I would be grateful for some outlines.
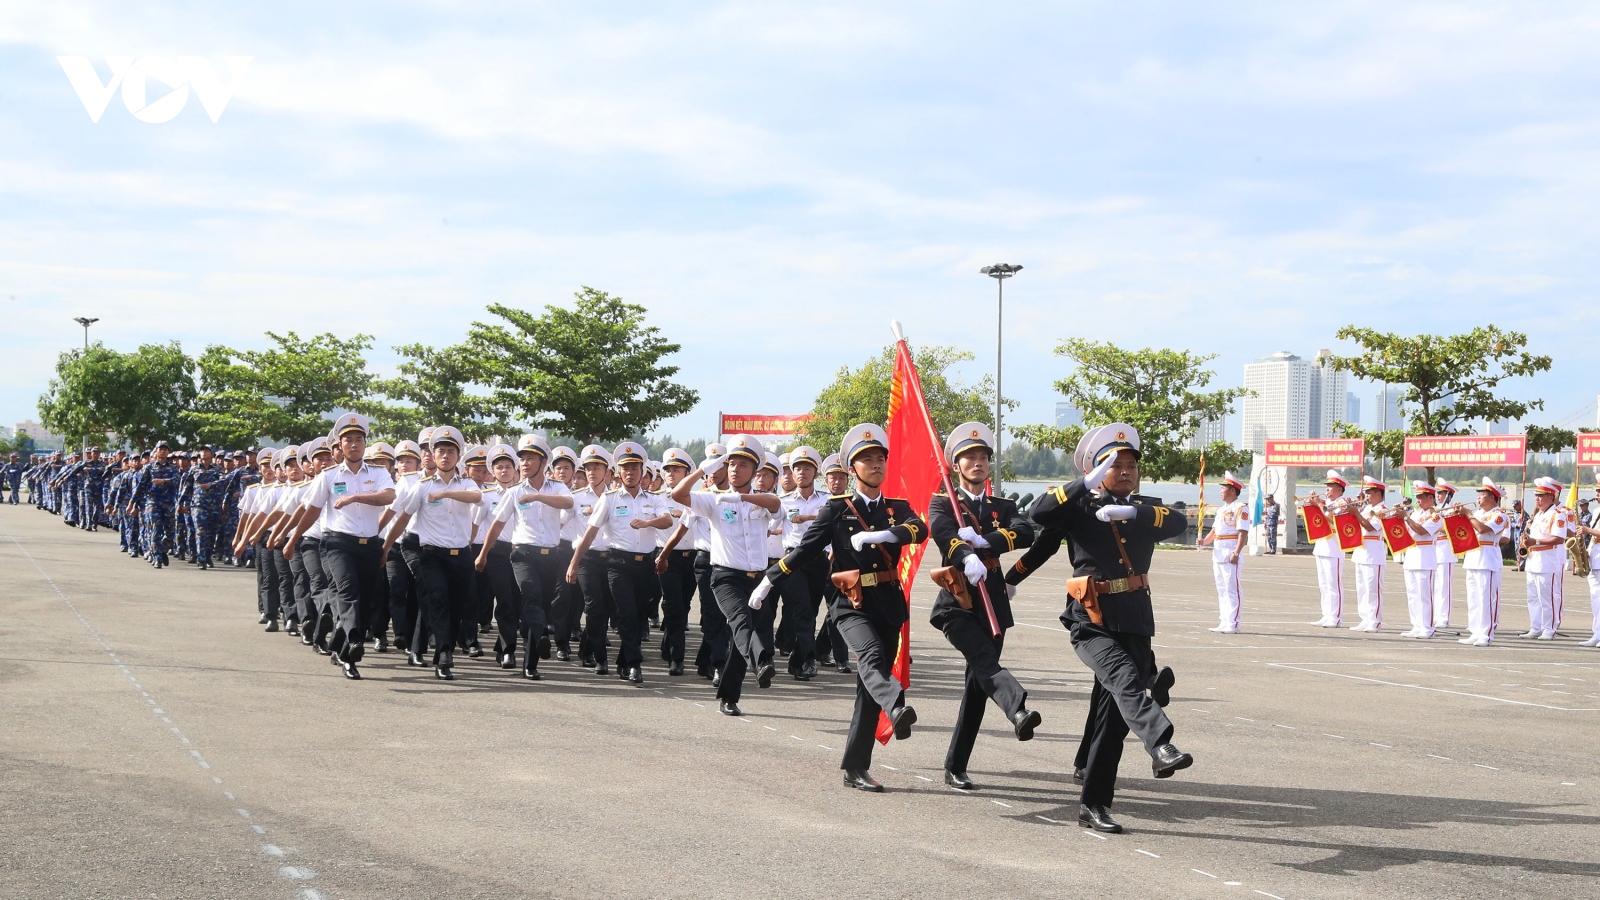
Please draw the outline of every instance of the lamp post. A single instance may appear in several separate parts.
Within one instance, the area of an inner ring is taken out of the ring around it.
[[[89,327],[100,320],[98,318],[88,317],[77,317],[73,320],[84,328],[84,350],[87,352],[89,345],[88,337]],[[87,450],[87,436],[83,438],[81,450],[86,458]]]
[[[1002,434],[1002,368],[1003,282],[1021,270],[1024,266],[1012,264],[996,264],[980,268],[980,272],[996,280],[997,288],[996,378],[994,408],[995,462],[992,475],[996,495],[1004,496],[1003,487],[1001,454]]]

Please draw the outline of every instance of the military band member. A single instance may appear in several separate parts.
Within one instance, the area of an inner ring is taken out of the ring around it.
[[[1356,566],[1358,610],[1361,621],[1350,630],[1371,633],[1377,633],[1382,627],[1383,573],[1387,557],[1387,547],[1382,535],[1381,515],[1389,509],[1385,501],[1387,485],[1372,476],[1363,476],[1363,494],[1365,501],[1358,514],[1362,529],[1362,545],[1353,551],[1352,558]]]
[[[1436,630],[1434,617],[1435,579],[1437,574],[1436,539],[1442,532],[1443,520],[1435,506],[1435,489],[1425,481],[1413,481],[1412,486],[1417,508],[1404,520],[1416,542],[1404,551],[1402,563],[1406,585],[1408,608],[1411,628],[1400,636],[1423,640],[1432,639]]]
[[[724,715],[739,716],[743,682],[748,671],[755,671],[758,688],[768,689],[776,671],[772,664],[773,647],[764,642],[754,620],[766,594],[754,595],[768,563],[768,531],[781,505],[776,495],[755,491],[755,475],[765,461],[765,452],[758,439],[741,433],[730,440],[723,455],[707,457],[700,470],[709,477],[725,471],[727,490],[693,491],[693,481],[685,480],[672,490],[671,499],[688,507],[695,517],[706,521],[709,534],[712,592],[727,625],[728,654],[716,681],[719,709]]]
[[[1214,581],[1218,596],[1219,624],[1209,631],[1225,634],[1239,634],[1242,609],[1242,591],[1240,574],[1242,547],[1251,527],[1251,514],[1246,504],[1240,499],[1244,488],[1244,483],[1229,471],[1221,478],[1223,505],[1217,512],[1211,531],[1197,542],[1200,546],[1211,545]]]
[[[1575,531],[1589,538],[1586,550],[1590,565],[1590,570],[1587,578],[1592,616],[1592,636],[1579,645],[1587,647],[1600,647],[1600,490],[1597,490],[1596,499],[1590,503],[1589,515],[1581,522],[1576,525]]]
[[[1525,567],[1530,628],[1520,637],[1551,641],[1560,625],[1563,609],[1563,581],[1567,557],[1564,540],[1571,535],[1576,514],[1562,506],[1558,499],[1563,486],[1553,478],[1541,477],[1536,480],[1534,490],[1536,509],[1522,538],[1528,551]]]
[[[883,427],[862,423],[848,431],[839,451],[840,462],[849,466],[857,482],[854,493],[833,495],[795,549],[770,568],[751,600],[761,602],[772,585],[780,585],[831,549],[831,572],[847,583],[850,594],[837,593],[829,613],[848,647],[857,655],[857,695],[842,764],[845,787],[880,793],[884,788],[869,773],[879,712],[887,713],[896,739],[907,739],[916,720],[916,710],[906,703],[904,690],[892,673],[901,626],[909,617],[908,603],[898,578],[899,559],[904,548],[927,540],[927,528],[905,499],[884,497],[881,490],[890,450]]]
[[[1155,630],[1148,571],[1156,542],[1183,534],[1188,520],[1164,507],[1134,502],[1139,483],[1140,442],[1137,430],[1121,422],[1090,429],[1080,441],[1073,458],[1084,478],[1040,496],[1029,512],[1034,521],[1045,530],[1036,537],[1035,551],[1048,533],[1067,542],[1074,569],[1068,605],[1060,619],[1071,633],[1075,653],[1095,673],[1096,683],[1085,737],[1089,743],[1080,802],[1079,824],[1102,832],[1119,833],[1124,829],[1110,815],[1124,739],[1131,728],[1151,756],[1154,776],[1161,779],[1193,764],[1193,757],[1172,745],[1173,726],[1151,691],[1158,681],[1151,641]]]
[[[939,591],[929,620],[965,659],[964,690],[944,762],[946,784],[963,791],[977,788],[966,771],[987,703],[992,700],[1006,716],[1018,741],[1030,741],[1043,717],[1026,707],[1027,691],[1001,663],[1006,631],[1015,624],[1010,604],[1010,586],[1006,584],[999,561],[1002,554],[1030,547],[1033,539],[1033,524],[1019,513],[1013,500],[988,494],[994,443],[993,431],[983,423],[967,422],[955,427],[946,441],[944,455],[956,474],[960,517],[955,516],[950,496],[942,492],[931,498],[928,513],[929,536],[939,552],[942,566],[958,568],[965,581],[965,602],[945,587]],[[993,635],[978,585],[985,585],[1000,633]]]
[[[1456,565],[1456,555],[1452,548],[1447,529],[1441,527],[1435,539],[1435,569],[1433,607],[1433,622],[1435,630],[1450,628],[1453,602],[1453,582]],[[1435,507],[1442,510],[1453,504],[1457,489],[1442,477],[1435,482]]]
[[[1475,533],[1476,547],[1465,554],[1462,563],[1466,581],[1468,633],[1458,642],[1478,647],[1486,647],[1492,645],[1498,624],[1501,583],[1504,567],[1500,543],[1510,524],[1509,519],[1499,507],[1502,497],[1501,489],[1488,477],[1484,477],[1477,493],[1477,508],[1472,515],[1472,523]]]

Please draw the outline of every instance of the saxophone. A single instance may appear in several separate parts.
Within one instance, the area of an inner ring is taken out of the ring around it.
[[[1587,535],[1580,532],[1567,538],[1565,542],[1570,566],[1573,573],[1576,577],[1585,578],[1589,576],[1591,569],[1589,556]],[[1586,527],[1579,523],[1579,528]]]

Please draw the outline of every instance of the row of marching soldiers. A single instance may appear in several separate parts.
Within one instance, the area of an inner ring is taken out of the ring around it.
[[[740,717],[743,685],[772,686],[779,646],[787,651],[789,675],[807,681],[829,664],[844,673],[855,656],[856,699],[841,767],[847,788],[882,791],[869,772],[874,741],[907,738],[918,718],[892,668],[910,608],[900,584],[901,551],[932,538],[941,562],[932,622],[966,661],[965,688],[944,765],[948,785],[974,790],[966,771],[987,702],[1001,706],[1018,740],[1030,740],[1043,717],[1026,706],[1027,693],[1000,661],[1015,587],[1063,544],[1071,543],[1074,569],[1099,594],[1070,602],[1062,620],[1097,681],[1075,775],[1085,785],[1080,821],[1087,827],[1120,832],[1108,813],[1124,737],[1131,727],[1144,740],[1158,778],[1193,763],[1170,743],[1172,728],[1163,711],[1174,676],[1154,666],[1147,571],[1155,542],[1183,528],[1183,516],[1136,504],[1138,437],[1126,424],[1092,430],[1084,440],[1107,445],[1078,458],[1088,477],[1041,499],[1025,518],[1012,501],[987,494],[994,440],[989,427],[973,422],[956,427],[944,449],[959,478],[955,503],[946,492],[932,498],[926,523],[905,499],[883,496],[890,447],[881,426],[857,424],[828,458],[803,445],[778,458],[747,434],[708,447],[701,462],[675,447],[653,462],[642,445],[550,447],[540,434],[522,435],[514,445],[473,446],[451,425],[424,429],[414,441],[368,443],[369,420],[349,412],[327,437],[262,454],[262,481],[246,490],[232,552],[256,551],[260,620],[275,632],[279,623],[357,680],[369,639],[379,653],[393,647],[443,680],[453,680],[457,654],[484,656],[478,635],[493,633],[495,663],[535,681],[542,661],[576,659],[596,673],[643,684],[647,636],[659,625],[658,653],[671,677],[685,673],[689,611],[698,595],[701,639],[693,666],[714,683],[721,713]],[[999,556],[1029,550],[1007,571]]]
[[[257,477],[248,452],[218,453],[208,444],[194,450],[173,450],[167,441],[160,441],[150,450],[135,454],[121,449],[105,455],[97,446],[69,454],[55,453],[36,457],[17,479],[27,484],[35,507],[60,516],[64,524],[93,532],[104,526],[117,529],[121,551],[161,569],[175,557],[201,569],[214,568],[216,560],[242,568],[248,558],[229,553],[228,540],[239,520],[239,499]]]

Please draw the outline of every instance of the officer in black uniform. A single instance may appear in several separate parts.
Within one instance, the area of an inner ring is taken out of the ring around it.
[[[966,772],[988,699],[992,699],[1007,716],[1019,741],[1031,740],[1042,716],[1025,708],[1027,693],[1013,675],[999,664],[1006,630],[1014,625],[1007,586],[1001,573],[1000,555],[1030,547],[1033,541],[1033,524],[1020,515],[1013,500],[987,495],[994,441],[990,427],[971,421],[956,427],[946,441],[946,457],[958,475],[961,512],[959,520],[953,513],[949,496],[942,492],[930,499],[928,529],[941,557],[941,566],[958,568],[967,596],[964,602],[948,589],[940,589],[929,620],[966,659],[963,696],[945,760],[945,782],[962,791],[976,788]],[[978,586],[981,581],[986,587],[1001,634],[993,634]]]
[[[1173,725],[1149,691],[1158,680],[1150,641],[1154,634],[1153,605],[1147,576],[1156,541],[1176,537],[1186,531],[1187,519],[1162,506],[1137,502],[1139,438],[1132,426],[1117,422],[1089,430],[1078,445],[1074,461],[1087,477],[1045,493],[1029,510],[1036,524],[1066,539],[1075,573],[1066,610],[1060,618],[1071,633],[1075,653],[1095,673],[1096,689],[1091,699],[1089,748],[1081,798],[1079,823],[1103,832],[1121,833],[1123,829],[1109,814],[1124,740],[1131,727],[1151,755],[1154,777],[1164,778],[1193,764],[1193,758],[1171,744]]]
[[[897,575],[902,548],[927,540],[927,528],[905,499],[883,497],[880,487],[887,474],[887,435],[879,425],[859,424],[846,433],[839,455],[853,470],[858,485],[853,494],[832,495],[806,532],[800,545],[770,567],[750,602],[763,603],[768,592],[832,548],[831,573],[859,572],[859,606],[842,593],[833,599],[829,615],[858,661],[856,702],[841,766],[846,787],[875,792],[884,790],[869,772],[879,713],[886,710],[897,740],[909,737],[916,716],[892,670],[901,625],[909,618],[909,607]]]

